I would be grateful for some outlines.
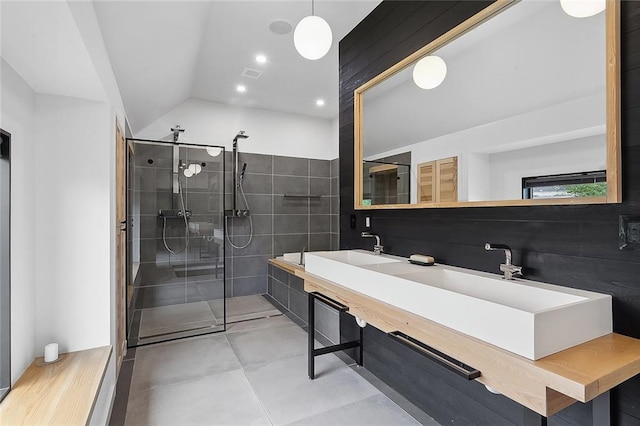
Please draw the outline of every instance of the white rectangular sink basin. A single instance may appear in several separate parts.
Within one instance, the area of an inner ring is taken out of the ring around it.
[[[300,264],[300,252],[294,252],[292,253],[284,253],[281,258],[281,259],[285,261],[293,264],[298,265]]]
[[[611,296],[597,293],[522,279],[505,280],[499,275],[442,265],[420,266],[410,264],[406,258],[385,255],[379,256],[360,250],[329,252],[311,252],[306,254],[305,268],[307,272],[366,295],[533,360],[541,358],[612,332],[612,317]]]

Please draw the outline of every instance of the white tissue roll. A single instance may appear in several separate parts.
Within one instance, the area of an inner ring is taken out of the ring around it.
[[[44,351],[44,362],[52,362],[58,359],[58,344],[56,343],[50,343],[45,346]]]

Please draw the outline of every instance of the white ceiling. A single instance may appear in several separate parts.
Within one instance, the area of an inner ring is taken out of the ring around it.
[[[101,101],[105,100],[103,87],[71,13],[65,2],[55,1],[44,2],[2,1],[0,7],[2,15],[0,36],[0,52],[2,57],[31,87],[35,92]]]
[[[285,35],[273,34],[268,25],[275,20],[286,20],[293,26],[311,11],[311,2],[307,0],[271,1],[118,1],[94,0],[96,13],[133,132],[139,131],[187,99],[192,98],[228,104],[273,110],[329,119],[338,116],[338,42],[378,4],[380,0],[316,0],[315,13],[327,20],[333,31],[333,46],[325,58],[311,62],[298,55],[293,45],[293,31]],[[240,76],[245,68],[262,70],[261,76],[256,80]],[[269,61],[263,65],[255,64],[254,57],[259,53],[265,54]],[[246,85],[248,91],[241,95],[235,89],[238,84]],[[321,109],[314,104],[319,97],[327,102]]]

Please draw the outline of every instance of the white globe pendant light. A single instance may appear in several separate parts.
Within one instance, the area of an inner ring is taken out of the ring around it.
[[[605,10],[606,8],[606,0],[561,0],[560,2],[561,6],[565,13],[572,17],[581,18],[593,16]]]
[[[216,157],[217,156],[222,152],[222,148],[216,147],[207,147],[206,150],[207,154],[212,157]]]
[[[322,18],[318,16],[314,16],[313,1],[312,2],[312,15],[303,18],[296,26],[294,33],[294,45],[299,54],[305,58],[311,60],[316,60],[322,58],[330,50],[332,42],[332,33],[329,24]]]
[[[413,72],[413,80],[417,86],[423,89],[433,89],[440,85],[445,79],[447,72],[447,66],[443,59],[437,56],[430,55],[432,56],[427,56],[418,61],[414,67]]]

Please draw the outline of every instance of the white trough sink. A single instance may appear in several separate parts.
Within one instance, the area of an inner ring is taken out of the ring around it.
[[[612,332],[612,319],[611,296],[602,294],[522,279],[506,281],[499,275],[442,265],[420,266],[410,264],[406,258],[385,255],[377,256],[361,249],[329,252],[310,252],[305,255],[305,268],[307,272],[366,295],[533,360],[541,358]]]

